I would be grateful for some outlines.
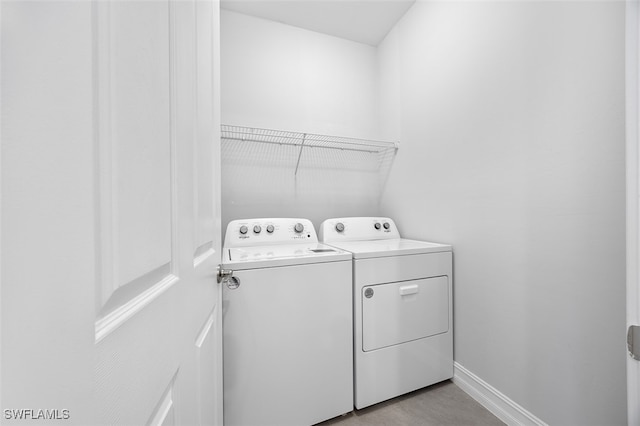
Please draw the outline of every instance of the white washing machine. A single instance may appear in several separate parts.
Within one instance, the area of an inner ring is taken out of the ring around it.
[[[448,245],[402,239],[393,221],[389,218],[367,217],[329,219],[323,222],[319,231],[321,241],[335,247],[351,252],[353,256],[354,320],[355,407],[359,409],[450,378],[453,374],[452,279],[452,247]]]
[[[233,275],[223,280],[224,410],[224,425],[311,425],[353,410],[352,262],[350,253],[318,243],[317,234],[309,219],[277,219],[232,220],[227,227],[222,267],[233,270]]]

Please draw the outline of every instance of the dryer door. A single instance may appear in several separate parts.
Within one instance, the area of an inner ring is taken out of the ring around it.
[[[363,351],[370,351],[411,341],[447,332],[449,328],[449,288],[449,281],[447,276],[429,278],[368,286],[363,287],[361,297],[362,305]]]

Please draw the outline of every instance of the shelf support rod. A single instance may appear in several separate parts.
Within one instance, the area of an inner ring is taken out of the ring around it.
[[[283,142],[263,140],[256,139],[242,138],[238,138],[222,136],[220,140],[230,141],[249,142],[269,144],[277,145],[294,146],[299,146],[299,144],[290,142]],[[319,145],[315,146],[311,145],[306,145],[308,148],[311,147],[315,149],[326,149],[346,151],[353,152],[360,152],[372,154],[376,154],[380,152],[380,150],[373,149],[363,149],[347,148],[332,146],[327,146]],[[399,148],[391,146],[396,152]],[[386,149],[383,146],[382,150]]]
[[[300,146],[300,150],[299,153],[295,170],[294,175],[295,176],[297,176],[297,172],[298,170],[301,158],[302,150],[303,150],[307,134],[305,132],[303,135],[302,142]]]

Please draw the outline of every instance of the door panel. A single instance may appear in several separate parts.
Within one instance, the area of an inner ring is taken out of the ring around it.
[[[218,306],[219,292],[215,277],[220,251],[220,232],[216,231],[217,165],[214,153],[220,147],[214,133],[215,118],[212,70],[216,67],[213,40],[216,2],[159,1],[97,2],[96,7],[98,71],[99,150],[106,155],[100,158],[100,195],[103,268],[113,270],[100,293],[105,296],[96,325],[97,358],[96,399],[101,401],[98,421],[105,423],[150,424],[214,424],[221,416],[216,390],[221,382],[221,362],[215,362],[222,345]]]
[[[103,195],[104,207],[112,211],[114,248],[114,285],[121,287],[172,261],[171,197],[175,187],[172,177],[171,160],[171,140],[170,72],[169,25],[158,25],[169,22],[169,2],[156,0],[144,2],[100,2],[97,7],[106,9],[103,13],[108,15],[104,28],[101,26],[98,48],[108,50],[101,57],[106,58],[99,81],[108,86],[107,96],[99,99],[99,108],[109,109],[100,116],[108,116],[107,122],[101,124],[107,133],[101,141],[111,146],[112,157],[100,176],[111,181],[111,191]]]
[[[178,330],[175,326],[175,316],[165,314],[173,310],[173,300],[177,295],[177,286],[170,290],[143,309],[120,327],[96,345],[96,373],[95,377],[97,409],[96,418],[99,423],[120,424],[146,424],[151,418],[155,408],[161,401],[178,370],[180,363],[178,351],[167,347],[167,342],[176,342]]]
[[[96,52],[99,58],[96,69],[98,128],[98,144],[101,152],[97,180],[99,184],[99,208],[97,220],[100,226],[101,236],[99,245],[101,278],[98,283],[102,297],[98,305],[97,342],[121,325],[180,280],[175,274],[172,254],[178,250],[172,237],[176,223],[172,221],[172,196],[177,189],[171,162],[172,142],[170,131],[171,113],[170,98],[169,25],[144,25],[145,22],[169,23],[169,1],[149,2],[96,2]]]
[[[216,311],[212,312],[205,326],[204,332],[195,344],[198,348],[196,363],[196,376],[198,381],[198,385],[197,389],[199,424],[217,424],[222,425],[222,406],[216,406],[216,401],[222,401],[222,387],[218,386],[221,382],[218,377],[218,371],[222,364],[221,342],[216,337],[215,330],[219,330],[221,326],[219,315],[216,306]]]
[[[126,299],[163,280],[157,276],[162,270],[166,277],[171,271],[172,250],[171,243],[171,202],[170,73],[169,44],[156,41],[169,39],[169,25],[144,25],[149,22],[169,22],[169,1],[147,2],[96,2],[95,48],[97,56],[95,77],[97,122],[99,146],[99,223],[101,234],[101,263],[103,280],[100,284],[102,297],[100,307],[104,306],[115,290],[133,283],[138,289],[130,289]]]
[[[220,260],[219,133],[219,2],[189,0],[93,1],[0,1],[2,141],[0,176],[1,186],[1,302],[2,316],[0,365],[3,424],[21,424],[40,409],[65,417],[68,424],[222,424],[222,399],[220,287],[216,284],[215,269]],[[10,413],[21,410],[22,421]]]
[[[174,405],[174,388],[173,390],[174,382],[172,381],[169,387],[163,396],[160,403],[154,411],[150,420],[146,425],[153,426],[172,426],[176,424]]]

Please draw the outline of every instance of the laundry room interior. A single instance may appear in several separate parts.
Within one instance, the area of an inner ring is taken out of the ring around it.
[[[333,22],[319,22],[318,2],[221,2],[222,229],[234,218],[308,217],[316,227],[327,218],[357,216],[392,217],[404,238],[452,244],[454,257],[454,382],[489,406],[515,404],[546,424],[626,424],[625,316],[625,49],[625,6],[623,2],[418,2],[406,4],[387,34],[358,42],[359,2]],[[373,165],[343,163],[340,147],[326,151],[320,160],[303,163],[318,150],[312,147],[295,154],[280,162],[283,147],[225,137],[225,125],[259,133],[262,129],[390,142],[397,147],[387,164],[372,158]]]
[[[81,425],[408,425],[640,425],[640,2],[616,0],[170,0],[0,1],[0,415],[2,424],[61,423]]]

